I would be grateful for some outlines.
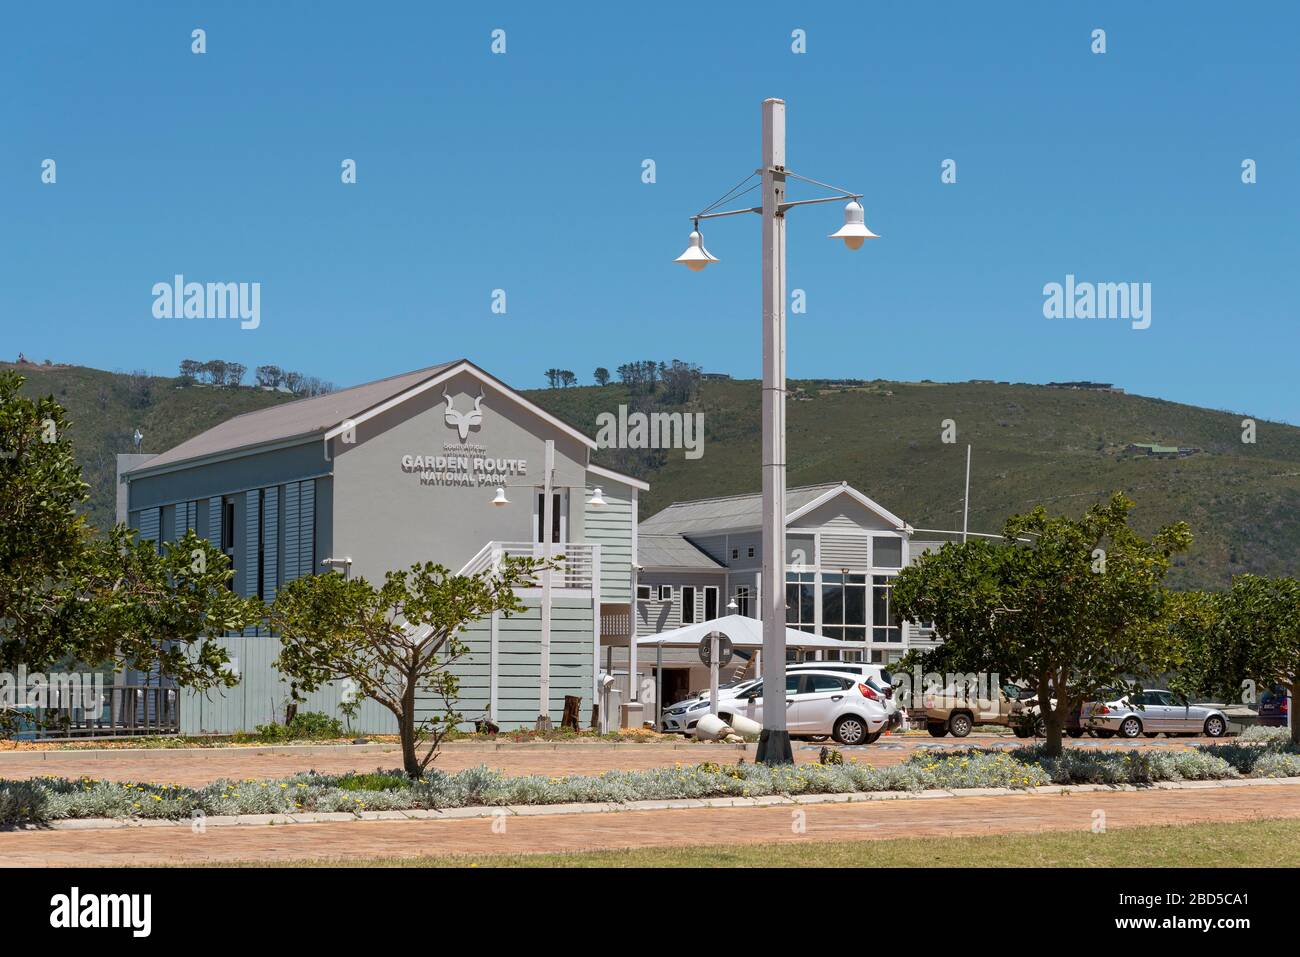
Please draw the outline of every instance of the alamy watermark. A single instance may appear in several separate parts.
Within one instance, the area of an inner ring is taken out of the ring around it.
[[[157,282],[152,287],[154,317],[162,319],[239,319],[241,329],[257,329],[260,324],[260,282],[186,282],[183,275],[176,274],[171,283]]]
[[[629,412],[627,405],[620,405],[617,412],[603,412],[597,415],[597,447],[602,448],[641,449],[685,449],[685,459],[693,460],[701,458],[703,453],[704,433],[703,413],[661,412]]]
[[[1049,319],[1112,319],[1131,320],[1132,329],[1147,329],[1151,324],[1151,282],[1110,282],[1104,283],[1076,282],[1074,274],[1066,274],[1065,283],[1050,282],[1044,285],[1042,292],[1044,296],[1043,315]]]
[[[9,711],[26,708],[70,708],[93,712],[101,711],[106,700],[103,675],[98,673],[72,672],[28,672],[25,666],[19,666],[16,672],[0,672],[0,711]]]
[[[961,704],[972,705],[982,710],[995,710],[1003,699],[1003,683],[997,673],[978,672],[956,673],[922,672],[921,666],[915,666],[911,672],[892,672],[893,685],[897,690],[901,701],[912,707],[953,707]]]

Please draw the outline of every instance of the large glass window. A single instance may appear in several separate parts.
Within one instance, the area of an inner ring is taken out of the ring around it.
[[[873,577],[873,642],[880,643],[902,644],[902,632],[901,623],[893,609],[891,599],[893,576],[877,575]]]
[[[809,632],[815,632],[815,575],[811,573],[795,573],[791,572],[787,574],[786,614],[787,624],[792,628]]]
[[[866,598],[867,583],[865,575],[833,573],[822,573],[822,636],[848,641],[863,642],[867,641]]]

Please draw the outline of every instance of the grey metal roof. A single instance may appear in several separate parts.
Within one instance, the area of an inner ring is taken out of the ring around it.
[[[720,570],[724,568],[704,552],[678,534],[651,534],[639,533],[637,541],[637,560],[640,565],[650,568],[682,568],[702,570]]]
[[[639,533],[643,538],[649,533],[705,533],[714,531],[758,527],[762,524],[762,497],[761,492],[743,495],[705,499],[674,503],[639,524]],[[842,482],[786,489],[786,514],[788,515],[831,490],[842,487]]]
[[[324,395],[299,400],[236,416],[213,427],[138,466],[138,470],[147,470],[240,449],[324,432],[346,419],[354,417],[464,360],[457,360],[401,374]]]

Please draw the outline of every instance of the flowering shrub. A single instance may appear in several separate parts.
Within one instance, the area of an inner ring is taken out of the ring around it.
[[[1212,780],[1240,777],[1240,771],[1214,748],[1193,751],[1115,750],[1096,750],[1068,749],[1058,757],[1043,755],[1041,746],[1030,746],[1012,752],[1017,759],[1041,768],[1054,784],[1148,784],[1161,781]]]
[[[1253,725],[1245,730],[1237,739],[1238,743],[1255,744],[1263,744],[1281,747],[1290,744],[1290,729],[1284,726],[1274,727],[1259,725]]]
[[[1252,777],[1300,776],[1300,753],[1278,735],[1256,736],[1253,743],[1210,745],[1180,751],[1069,749],[1056,758],[1045,754],[1041,744],[1004,750],[921,751],[900,764],[876,768],[850,759],[837,765],[812,763],[774,767],[757,764],[722,764],[715,762],[632,771],[616,770],[593,776],[507,776],[484,765],[452,773],[432,768],[413,781],[400,771],[334,774],[302,773],[278,780],[220,780],[201,787],[45,777],[22,781],[0,781],[0,825],[95,817],[186,820],[196,812],[213,815],[282,814],[580,803],[622,803],[651,800],[918,791],[928,789],[1029,788],[1051,784],[1147,784],[1160,781],[1207,780]]]

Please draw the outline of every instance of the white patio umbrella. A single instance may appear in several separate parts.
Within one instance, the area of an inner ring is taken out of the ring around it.
[[[662,651],[664,647],[677,648],[695,648],[703,640],[714,634],[724,635],[731,640],[733,647],[758,650],[763,648],[762,624],[760,620],[741,615],[730,615],[689,625],[636,639],[637,646],[656,646],[656,725],[661,716],[662,700]],[[793,629],[786,628],[786,646],[791,648],[844,650],[844,642]],[[710,667],[711,696],[715,710],[717,705],[717,665],[716,657]]]

